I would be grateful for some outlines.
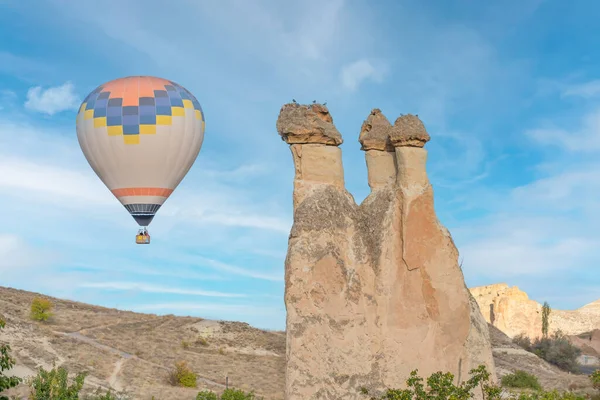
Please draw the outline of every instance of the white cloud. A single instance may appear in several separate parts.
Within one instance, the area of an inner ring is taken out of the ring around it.
[[[464,268],[471,273],[487,277],[493,280],[502,280],[525,276],[534,277],[540,274],[552,274],[558,271],[567,271],[580,268],[584,257],[596,248],[596,241],[583,237],[571,237],[564,235],[554,238],[533,225],[523,227],[523,217],[512,217],[509,221],[512,225],[512,229],[504,233],[495,232],[485,235],[482,239],[470,241],[459,249],[464,260]],[[497,224],[491,224],[486,228],[494,231],[498,228]],[[559,225],[554,225],[553,229],[559,229]]]
[[[248,268],[244,268],[215,260],[200,255],[187,253],[181,250],[184,249],[177,249],[180,251],[172,252],[175,254],[168,254],[152,253],[151,257],[157,260],[172,261],[170,262],[192,265],[199,265],[229,274],[246,277],[271,281],[283,281],[283,267],[277,272],[265,272],[258,270]]]
[[[600,165],[595,157],[600,151],[600,109],[582,116],[580,126],[571,131],[558,128],[539,128],[526,131],[529,137],[544,146],[558,148],[549,153],[551,161],[538,164],[536,170],[538,177],[523,185],[504,190],[480,188],[480,192],[466,193],[465,199],[478,213],[485,212],[485,216],[462,221],[450,229],[459,247],[466,275],[478,279],[487,278],[489,283],[501,280],[528,282],[534,287],[536,279],[544,278],[546,289],[535,288],[545,295],[552,297],[552,285],[560,286],[566,276],[576,282],[578,276],[597,276],[593,271],[600,262],[600,255],[597,251],[600,234],[597,229],[600,219],[597,211],[600,206]],[[580,286],[600,284],[592,279],[581,283]],[[584,297],[590,302],[594,297],[589,291]],[[593,157],[583,157],[584,152]]]
[[[42,125],[27,125],[27,117],[19,123],[0,119],[0,192],[8,196],[24,199],[31,203],[42,202],[57,207],[87,211],[90,206],[104,206],[108,212],[116,211],[117,200],[90,168],[83,156],[76,139],[69,138],[64,131],[49,130]],[[243,164],[229,170],[210,169],[197,167],[187,175],[196,175],[203,180],[202,190],[189,189],[189,177],[177,190],[178,202],[168,201],[160,212],[161,219],[167,218],[199,224],[260,229],[287,234],[291,226],[291,218],[267,213],[249,199],[246,189],[227,183],[233,181],[245,183],[250,179],[267,171],[265,165]]]
[[[557,147],[571,151],[588,152],[594,152],[600,150],[600,109],[597,109],[584,116],[579,128],[571,130],[564,129],[553,126],[545,128],[538,128],[527,130],[525,134],[540,144]]]
[[[174,302],[170,303],[162,303],[152,304],[136,305],[129,307],[134,311],[148,311],[163,310],[185,312],[195,311],[226,312],[236,314],[268,315],[272,315],[273,313],[278,311],[276,307],[264,307],[248,305],[216,304],[211,304],[191,302]]]
[[[44,89],[40,86],[30,88],[27,93],[27,99],[25,103],[25,108],[50,115],[69,110],[76,110],[79,106],[81,102],[75,91],[74,85],[70,82],[67,82],[60,86]]]
[[[245,215],[241,213],[231,212],[228,214],[212,212],[214,213],[207,214],[199,213],[199,220],[203,222],[214,223],[230,226],[252,228],[265,229],[279,232],[284,234],[288,234],[292,225],[291,221],[277,217],[273,217],[266,215]]]
[[[85,174],[75,170],[39,163],[26,159],[14,157],[7,157],[0,160],[0,190],[15,194],[21,191],[22,195],[31,199],[31,194],[37,193],[38,197],[33,197],[45,203],[52,202],[58,203],[67,202],[63,205],[70,207],[77,205],[88,207],[92,205],[113,205],[116,200],[112,194],[91,174]]]
[[[565,87],[562,93],[562,97],[580,97],[588,99],[600,95],[600,80],[593,80],[588,82],[580,84],[572,85]]]
[[[341,77],[342,84],[348,89],[352,91],[356,90],[359,85],[365,80],[370,79],[378,83],[382,82],[385,69],[381,65],[375,66],[369,59],[362,59],[346,65],[342,68]]]
[[[110,290],[127,291],[167,294],[174,294],[213,297],[246,297],[246,294],[233,293],[229,293],[191,289],[180,288],[132,282],[86,282],[78,284],[79,287],[90,288],[106,289]]]
[[[35,267],[47,267],[49,263],[56,260],[56,255],[40,249],[35,248],[25,242],[22,237],[14,234],[0,233],[0,272],[2,272],[2,276],[15,275],[22,273],[25,269],[29,269]]]

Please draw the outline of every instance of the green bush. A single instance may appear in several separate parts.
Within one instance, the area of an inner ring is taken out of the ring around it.
[[[191,370],[185,361],[180,361],[175,363],[174,369],[170,372],[169,379],[170,383],[174,386],[178,386],[189,387],[193,388],[197,386],[197,377],[195,373]]]
[[[503,376],[501,380],[502,385],[506,387],[517,388],[528,388],[536,390],[541,390],[541,386],[536,376],[533,375],[521,370],[518,370],[513,373]]]
[[[209,391],[203,391],[198,393],[195,400],[259,400],[253,392],[245,392],[239,389],[227,389],[219,396],[213,392]]]
[[[51,312],[53,305],[51,301],[47,299],[39,297],[33,299],[31,306],[31,313],[30,315],[33,320],[40,321],[46,321],[53,315]]]
[[[590,379],[594,388],[598,390],[600,390],[600,370],[597,370],[590,375]]]
[[[23,381],[17,377],[10,377],[4,376],[3,371],[10,370],[15,364],[15,360],[10,356],[10,352],[11,348],[8,344],[0,344],[0,392],[9,389],[18,385]],[[0,316],[0,330],[5,327],[5,322]],[[8,400],[8,398],[0,394],[0,400]]]
[[[72,383],[69,386],[68,371],[63,366],[47,371],[40,367],[38,374],[29,381],[30,391],[30,400],[79,400],[79,393],[83,387],[86,373],[81,373],[75,376]]]
[[[523,334],[518,334],[520,335],[515,336],[512,341],[524,349],[528,351],[531,351],[531,344],[532,346],[531,340],[529,337]]]
[[[502,388],[489,382],[490,375],[484,366],[482,365],[470,371],[471,376],[468,381],[455,385],[453,374],[449,373],[436,372],[426,379],[426,386],[423,379],[417,375],[417,370],[412,371],[409,378],[406,382],[407,389],[389,389],[381,396],[371,396],[369,400],[469,400],[473,398],[475,389],[481,389],[484,395],[484,400],[587,400],[585,396],[570,392],[546,391],[539,390],[529,393],[504,392]],[[361,387],[360,393],[368,395],[368,391]]]
[[[423,383],[424,379],[417,375],[418,370],[412,371],[406,382],[407,389],[388,389],[382,396],[376,397],[370,397],[371,400],[441,400],[449,399],[456,400],[470,400],[473,396],[473,390],[479,388],[484,392],[486,400],[500,400],[502,391],[499,387],[489,383],[490,374],[486,370],[485,366],[482,365],[477,368],[470,371],[471,377],[465,382],[460,383],[458,386],[453,383],[454,375],[450,373],[437,372],[431,375],[426,381],[427,386]],[[360,392],[368,396],[368,390],[361,388]]]
[[[241,390],[231,389],[226,389],[223,393],[220,398],[220,400],[255,400],[257,399],[254,394],[255,393],[251,392],[247,393]]]
[[[39,369],[38,374],[29,380],[30,392],[29,400],[80,400],[80,391],[82,390],[87,373],[83,372],[76,375],[73,379],[69,379],[69,375],[68,370],[64,367],[58,367],[48,371],[42,368]],[[82,397],[86,400],[124,400],[128,398],[125,395],[113,394],[111,389],[104,393],[98,387],[95,393]]]
[[[529,337],[522,335],[518,335],[512,341],[527,350],[537,355],[548,362],[568,372],[578,372],[578,368],[577,357],[581,354],[581,350],[572,344],[568,339],[561,331],[557,331],[552,336],[539,338],[532,341]]]
[[[214,392],[210,391],[201,391],[203,392],[199,392],[196,397],[196,400],[219,400],[219,397]]]

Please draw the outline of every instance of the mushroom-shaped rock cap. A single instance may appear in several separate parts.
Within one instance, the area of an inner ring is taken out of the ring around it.
[[[407,114],[397,118],[390,132],[390,139],[395,148],[404,146],[409,147],[424,147],[425,143],[429,141],[430,137],[425,128],[421,120],[416,116],[411,114]]]
[[[340,145],[343,141],[340,133],[333,123],[333,120],[326,106],[320,104],[302,105],[295,103],[287,103],[281,108],[276,125],[278,132],[285,141],[289,144],[306,144],[311,143],[315,144],[336,145]]]
[[[383,114],[380,109],[373,109],[362,125],[359,137],[359,141],[361,144],[361,150],[395,151],[390,139],[390,133],[392,126],[388,120]]]

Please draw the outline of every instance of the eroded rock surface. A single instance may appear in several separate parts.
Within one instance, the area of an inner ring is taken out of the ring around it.
[[[340,133],[335,127],[331,116],[326,106],[320,104],[302,105],[295,103],[290,103],[284,105],[280,111],[280,116],[277,122],[277,130],[285,141],[289,144],[297,143],[301,144],[312,143],[331,145],[338,145],[342,143],[342,138]]]
[[[511,338],[522,333],[532,338],[539,338],[542,334],[542,304],[529,298],[527,294],[516,286],[510,287],[504,283],[470,288],[487,322],[492,324]],[[596,329],[600,329],[600,299],[576,310],[551,310],[549,321],[549,333],[559,330],[568,335],[576,335]]]
[[[429,137],[421,121],[415,116],[400,117],[394,126],[396,134],[379,110],[373,110],[363,125],[360,140],[366,155],[371,193],[359,206],[345,188],[339,140],[329,140],[333,136],[322,132],[338,132],[332,122],[317,117],[303,105],[284,105],[277,122],[278,131],[291,146],[296,171],[294,183],[294,224],[291,231],[285,269],[285,300],[287,311],[286,399],[360,399],[359,389],[366,386],[373,395],[390,387],[402,387],[410,372],[417,367],[422,377],[437,371],[449,371],[462,380],[468,379],[469,370],[483,363],[495,375],[487,325],[475,301],[465,285],[463,275],[458,263],[458,252],[448,231],[438,222],[433,205],[433,192],[425,170],[427,153],[423,146]],[[397,146],[391,152],[388,143]]]

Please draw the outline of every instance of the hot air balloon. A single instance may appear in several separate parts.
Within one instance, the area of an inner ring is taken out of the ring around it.
[[[82,152],[95,173],[134,218],[141,228],[136,236],[136,244],[149,244],[150,240],[147,228],[160,208],[186,175],[198,156],[204,139],[205,123],[204,113],[197,99],[186,89],[174,82],[162,78],[147,76],[132,76],[113,80],[99,86],[86,97],[79,110],[76,121],[77,136]]]

